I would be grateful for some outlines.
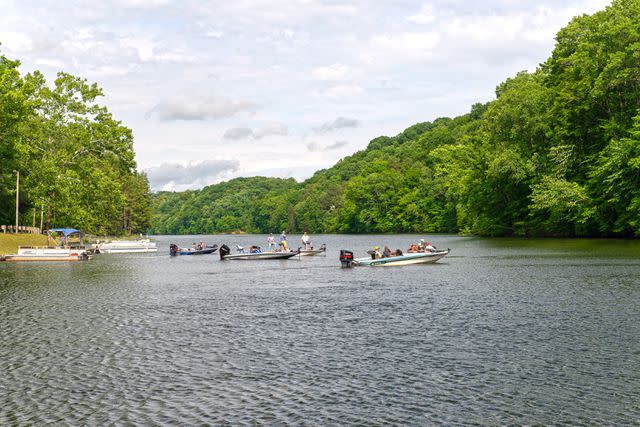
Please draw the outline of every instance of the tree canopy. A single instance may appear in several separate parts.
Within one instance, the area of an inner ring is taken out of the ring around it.
[[[30,224],[30,214],[44,207],[47,227],[72,226],[86,232],[104,235],[147,231],[150,224],[150,195],[147,177],[136,171],[132,132],[113,117],[106,108],[97,102],[103,94],[97,84],[60,72],[52,85],[48,84],[42,74],[37,71],[22,76],[18,70],[20,63],[0,55],[0,154],[2,161],[0,168],[0,224],[12,224],[15,205],[15,171],[20,172],[20,199],[21,225]]]

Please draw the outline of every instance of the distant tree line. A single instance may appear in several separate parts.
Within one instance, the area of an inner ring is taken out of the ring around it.
[[[22,76],[18,70],[20,62],[0,55],[0,181],[0,224],[13,224],[15,220],[16,171],[20,172],[20,201],[21,225],[29,225],[33,220],[32,213],[37,213],[37,226],[40,221],[40,211],[44,207],[45,227],[74,227],[90,233],[108,235],[147,231],[151,216],[149,186],[146,176],[137,172],[134,156],[132,132],[112,117],[111,113],[96,100],[104,94],[97,85],[65,73],[59,73],[53,84],[49,85],[39,70]]]
[[[491,236],[519,235],[576,236],[640,236],[640,24],[640,0],[616,0],[602,12],[576,17],[558,33],[552,56],[533,73],[521,72],[497,86],[495,101],[474,105],[467,115],[414,125],[395,137],[380,137],[372,140],[366,149],[344,159],[300,184],[290,180],[262,178],[241,178],[195,191],[157,194],[154,199],[153,231],[160,233],[212,233],[239,230],[254,232],[298,231],[352,233],[377,232],[457,232]]]

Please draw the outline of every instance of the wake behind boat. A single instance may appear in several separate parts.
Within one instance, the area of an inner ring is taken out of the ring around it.
[[[287,259],[300,254],[300,250],[288,252],[282,252],[270,251],[262,252],[259,247],[253,247],[249,249],[249,252],[245,252],[243,247],[238,247],[238,253],[232,254],[230,248],[224,244],[220,248],[220,260],[257,260],[280,259]]]

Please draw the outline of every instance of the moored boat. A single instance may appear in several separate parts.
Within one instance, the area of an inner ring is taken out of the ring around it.
[[[352,264],[356,266],[398,266],[416,264],[420,264],[433,263],[441,259],[450,253],[450,249],[442,250],[408,253],[402,255],[379,258],[370,257],[353,259]]]
[[[91,259],[91,257],[85,249],[69,248],[41,247],[19,247],[17,254],[4,255],[4,260],[12,262],[27,261],[83,261]]]
[[[249,252],[245,252],[240,248],[238,253],[232,254],[230,248],[224,244],[220,247],[220,260],[257,260],[280,259],[288,259],[300,254],[301,250],[286,252],[281,252],[269,251],[263,252],[258,249]]]
[[[212,246],[207,246],[203,249],[184,248],[180,248],[174,244],[170,244],[170,256],[187,255],[202,255],[211,254],[215,252],[218,248],[217,244]]]
[[[148,239],[132,240],[117,240],[109,242],[98,243],[94,246],[99,252],[112,254],[119,253],[146,253],[157,252],[157,246],[155,242],[152,242]]]

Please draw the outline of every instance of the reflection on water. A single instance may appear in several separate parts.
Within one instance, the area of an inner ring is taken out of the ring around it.
[[[640,421],[640,303],[640,242],[630,241],[481,239],[450,236],[428,236],[438,247],[451,247],[452,254],[437,264],[396,268],[339,268],[338,249],[352,249],[358,257],[372,246],[386,244],[403,249],[421,236],[315,236],[314,244],[327,243],[327,256],[262,262],[220,261],[218,255],[169,258],[169,242],[187,245],[201,237],[158,237],[158,255],[101,255],[89,263],[0,264],[0,424],[282,424],[305,423],[314,424],[634,424]],[[266,236],[207,236],[207,244],[265,244]],[[289,238],[293,247],[299,237]]]

